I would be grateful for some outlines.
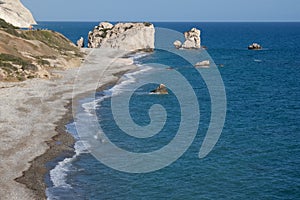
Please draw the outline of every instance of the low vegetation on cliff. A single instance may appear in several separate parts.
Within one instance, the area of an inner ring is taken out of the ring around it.
[[[20,81],[35,77],[44,78],[51,78],[51,69],[60,68],[67,68],[75,65],[79,65],[82,54],[76,46],[60,33],[48,30],[22,30],[17,28],[1,19],[0,20],[0,81]]]

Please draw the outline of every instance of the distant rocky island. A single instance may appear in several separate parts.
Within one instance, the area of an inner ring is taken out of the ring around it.
[[[24,7],[20,0],[0,0],[0,19],[2,19],[16,27],[23,28],[27,28],[31,26],[36,24],[36,22],[31,13],[26,7]]]
[[[145,22],[143,23],[118,23],[114,25],[110,23],[106,22],[102,22],[93,29],[95,30],[89,32],[88,39],[88,48],[111,48],[129,51],[133,51],[142,50],[151,51],[155,48],[154,44],[155,36],[155,29],[153,24]]]

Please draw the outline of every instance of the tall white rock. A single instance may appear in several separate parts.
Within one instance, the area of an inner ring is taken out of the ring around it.
[[[186,40],[182,46],[182,48],[189,49],[197,49],[201,48],[201,39],[200,37],[201,31],[195,28],[192,28],[191,30],[184,33],[185,37]]]
[[[29,25],[34,25],[37,23],[36,22],[31,13],[20,1],[21,0],[0,0],[0,18],[5,20],[7,22],[17,27],[23,28],[27,28],[31,26]]]
[[[88,47],[91,48],[112,48],[124,50],[128,51],[145,50],[149,50],[154,49],[155,31],[153,24],[149,23],[120,23],[113,25],[107,22],[103,22],[94,28],[94,30],[89,32],[89,36]]]

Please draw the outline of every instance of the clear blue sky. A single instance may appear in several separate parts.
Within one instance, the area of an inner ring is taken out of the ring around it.
[[[34,16],[37,21],[125,21],[300,21],[300,0],[147,0],[149,1],[141,0],[21,0],[25,6],[31,10]]]

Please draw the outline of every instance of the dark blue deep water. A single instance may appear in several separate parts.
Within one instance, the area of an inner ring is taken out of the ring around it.
[[[56,184],[49,182],[47,193],[50,199],[300,199],[300,23],[154,23],[156,27],[163,27],[183,32],[193,27],[201,29],[202,44],[208,47],[208,52],[218,66],[221,75],[225,86],[227,99],[227,114],[224,128],[217,144],[208,156],[202,159],[198,158],[199,149],[207,130],[210,117],[210,97],[204,81],[194,76],[193,68],[179,58],[165,51],[157,50],[153,53],[138,59],[137,62],[145,67],[149,63],[161,63],[173,67],[190,80],[194,90],[201,95],[197,97],[200,104],[201,118],[197,135],[191,146],[177,161],[163,169],[149,173],[141,174],[132,174],[117,171],[102,164],[89,153],[84,151],[72,159],[60,163],[62,170],[58,170],[50,176],[56,180]],[[156,85],[150,84],[138,89],[130,101],[131,115],[134,121],[141,126],[149,123],[148,109],[153,103],[158,103],[164,106],[168,113],[166,125],[160,134],[147,140],[140,140],[126,135],[116,126],[110,107],[110,97],[98,102],[96,113],[99,118],[99,123],[109,138],[120,147],[132,152],[151,152],[167,144],[174,136],[178,127],[180,113],[178,101],[172,93],[166,96],[152,95],[146,93]],[[73,23],[40,22],[39,28],[46,28],[60,31],[74,42],[82,36],[87,37],[87,32],[99,23]],[[159,68],[152,70],[134,74],[135,81],[143,80],[157,75]],[[254,42],[259,42],[265,49],[260,51],[247,51],[247,46]],[[72,123],[67,126],[70,132],[76,133]],[[98,93],[98,98],[107,95],[107,91]],[[86,103],[90,99],[84,99],[81,103]]]

